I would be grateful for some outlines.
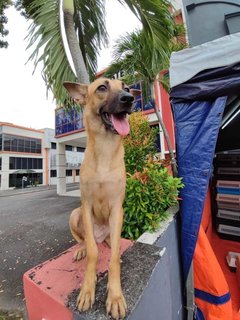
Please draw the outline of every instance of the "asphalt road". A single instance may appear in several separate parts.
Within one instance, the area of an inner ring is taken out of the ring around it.
[[[25,308],[22,279],[24,272],[56,255],[70,247],[75,243],[70,233],[68,225],[68,220],[70,212],[79,205],[79,198],[75,197],[60,197],[56,195],[56,189],[43,189],[37,192],[20,193],[12,194],[6,191],[6,197],[2,192],[0,199],[0,319],[5,309],[11,313],[24,313]],[[16,315],[11,319],[18,319]]]

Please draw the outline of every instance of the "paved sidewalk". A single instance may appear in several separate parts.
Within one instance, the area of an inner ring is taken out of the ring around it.
[[[0,197],[5,197],[9,196],[25,194],[29,193],[45,191],[50,190],[56,190],[56,185],[50,185],[48,186],[41,186],[25,188],[21,189],[22,188],[17,189],[5,190],[0,190]],[[69,183],[71,184],[67,184],[67,196],[69,192],[69,196],[77,196],[73,191],[77,191],[78,190],[78,197],[79,195],[79,183]],[[71,193],[72,192],[74,193]]]

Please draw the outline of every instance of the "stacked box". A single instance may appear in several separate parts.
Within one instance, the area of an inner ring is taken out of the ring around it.
[[[226,239],[237,241],[240,241],[240,150],[235,151],[231,151],[219,154],[217,154],[214,165],[215,181],[216,181],[215,188],[216,195],[215,199],[216,215],[215,213],[216,228],[221,238]]]

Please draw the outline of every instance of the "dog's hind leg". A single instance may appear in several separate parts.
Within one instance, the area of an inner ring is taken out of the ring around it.
[[[79,249],[75,250],[73,258],[74,261],[78,261],[86,257],[86,248],[84,238],[84,231],[82,223],[82,218],[81,207],[80,207],[73,210],[70,216],[69,223],[71,233],[75,240],[79,243],[80,247]]]

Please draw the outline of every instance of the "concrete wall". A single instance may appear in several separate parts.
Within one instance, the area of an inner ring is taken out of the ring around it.
[[[169,276],[170,295],[171,299],[164,302],[171,305],[172,314],[172,318],[167,318],[170,320],[185,320],[184,314],[183,299],[183,294],[182,296],[183,289],[181,275],[180,249],[179,238],[180,240],[179,225],[178,219],[176,216],[169,225],[167,229],[158,239],[155,243],[156,246],[162,247],[166,247],[166,262],[165,271]]]
[[[185,16],[187,27],[188,37],[190,46],[194,46],[225,36],[225,35],[240,31],[240,17],[239,13],[240,9],[240,4],[239,0],[227,0],[223,1],[215,0],[210,1],[208,0],[195,1],[191,0],[183,0],[183,4]],[[230,17],[229,14],[235,14],[235,16]]]
[[[152,275],[157,278],[153,281],[158,281],[159,285],[161,289],[159,293],[159,287],[151,285],[149,293],[151,299],[156,299],[156,294],[158,298],[158,302],[155,307],[151,312],[156,317],[147,319],[185,320],[186,316],[184,308],[183,288],[182,279],[182,275],[180,252],[180,245],[179,241],[180,237],[180,224],[177,212],[178,208],[170,208],[170,218],[167,222],[163,223],[160,229],[155,233],[146,233],[141,236],[138,241],[156,246],[162,249],[163,254],[156,271],[155,270],[156,275]],[[137,320],[144,319],[135,317],[133,320]],[[150,303],[146,300],[142,305]],[[161,317],[157,318],[157,314],[161,314]]]

